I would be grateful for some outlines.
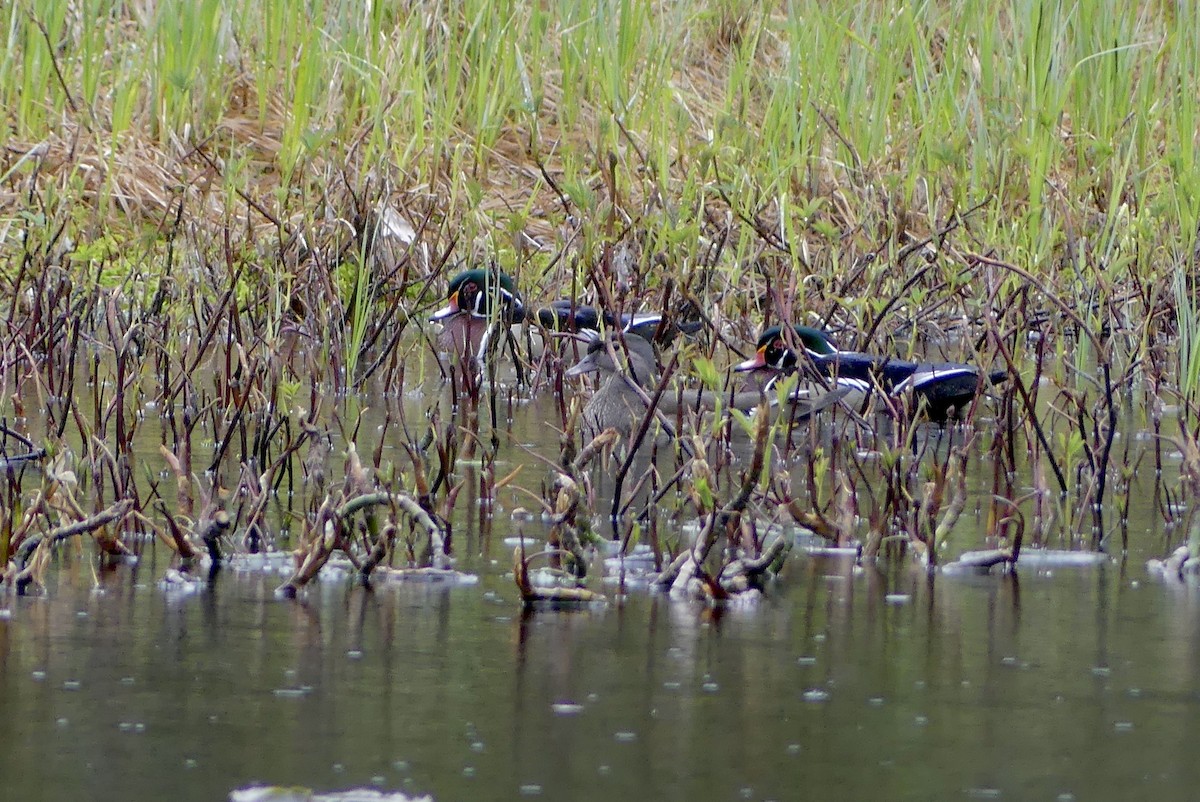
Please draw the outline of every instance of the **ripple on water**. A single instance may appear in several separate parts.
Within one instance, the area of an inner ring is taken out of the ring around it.
[[[537,538],[527,535],[523,537],[517,536],[504,538],[503,542],[506,547],[511,548],[515,548],[520,547],[523,543],[526,548],[541,548],[546,541],[541,538]]]
[[[433,802],[430,796],[413,797],[397,792],[386,792],[375,789],[361,788],[323,793],[313,793],[310,789],[293,787],[252,786],[231,791],[229,797],[230,802]]]
[[[552,712],[560,716],[572,716],[577,715],[583,711],[583,705],[569,702],[561,702],[550,705]]]

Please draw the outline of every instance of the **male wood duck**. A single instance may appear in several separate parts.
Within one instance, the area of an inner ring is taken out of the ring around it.
[[[984,373],[978,368],[967,364],[944,362],[915,362],[838,349],[826,332],[808,326],[796,325],[792,327],[796,343],[803,347],[813,367],[838,385],[865,396],[877,390],[896,396],[912,391],[919,405],[923,405],[932,420],[943,420],[962,411],[985,385],[1000,383],[1008,377],[1004,369]],[[757,342],[755,356],[733,367],[738,371],[770,371],[777,374],[796,370],[800,359],[785,341],[783,329],[778,325],[764,331]]]
[[[583,421],[587,430],[594,434],[610,427],[628,435],[646,415],[647,402],[632,385],[636,384],[648,395],[655,390],[659,374],[652,344],[642,337],[625,337],[624,344],[612,342],[597,338],[589,343],[587,351],[578,363],[565,372],[565,376],[578,376],[594,372],[600,373],[605,380],[583,409]],[[675,416],[680,409],[699,412],[733,408],[748,411],[757,407],[765,397],[772,404],[775,399],[774,393],[755,390],[730,394],[706,390],[685,392],[681,395],[667,391],[659,399],[658,410],[669,418]],[[791,420],[801,422],[838,401],[848,391],[836,387],[833,391],[812,395],[794,395],[791,400],[793,407]],[[614,352],[618,361],[612,361]]]
[[[471,269],[459,273],[452,278],[448,286],[445,306],[431,315],[430,320],[443,323],[442,346],[450,350],[477,355],[490,323],[499,320],[513,326],[525,322],[528,311],[513,279],[505,273],[480,269]],[[601,327],[616,329],[616,319],[611,313],[567,299],[559,299],[536,310],[536,319],[541,326],[551,331],[580,333],[597,338]],[[620,328],[625,333],[638,335],[648,341],[653,341],[663,323],[663,315],[656,313],[620,314]],[[676,332],[695,333],[702,324],[673,322],[667,326],[663,340],[668,341]]]
[[[694,334],[703,325],[697,322],[670,320],[664,326],[664,315],[657,313],[622,313],[618,318],[606,310],[602,311],[592,306],[579,304],[569,299],[560,299],[537,309],[537,320],[543,327],[551,331],[590,332],[598,336],[601,327],[611,330],[619,329],[625,334],[635,334],[647,341],[669,343],[677,333]]]
[[[434,313],[429,320],[441,322],[444,328],[440,340],[441,345],[460,354],[475,357],[481,356],[487,345],[486,336],[494,323],[510,324],[521,322],[525,316],[525,306],[512,278],[505,273],[483,269],[472,269],[461,272],[452,278],[448,287],[445,306]]]

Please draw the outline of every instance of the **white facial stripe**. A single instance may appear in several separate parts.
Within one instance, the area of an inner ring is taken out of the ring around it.
[[[499,298],[511,304],[514,309],[523,309],[523,305],[513,292],[509,291],[502,287],[497,287],[497,294]],[[472,309],[472,314],[477,317],[487,317],[484,311],[484,307],[486,300],[486,293],[482,292],[477,292]]]

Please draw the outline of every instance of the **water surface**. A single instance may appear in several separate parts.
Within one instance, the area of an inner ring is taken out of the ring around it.
[[[367,591],[343,574],[318,580],[295,602],[274,597],[284,577],[223,571],[195,594],[164,590],[160,583],[170,564],[164,549],[148,547],[140,562],[95,574],[74,543],[61,550],[42,597],[0,596],[0,701],[6,731],[0,751],[0,796],[6,799],[217,800],[250,783],[301,785],[320,790],[373,787],[454,800],[537,798],[578,800],[1031,799],[1192,799],[1200,773],[1191,752],[1200,723],[1200,590],[1148,580],[1141,562],[1166,548],[1149,492],[1135,492],[1130,510],[1132,555],[1126,565],[1019,571],[1016,576],[929,576],[906,561],[887,569],[856,568],[850,558],[792,554],[783,577],[757,606],[722,611],[647,591],[594,584],[610,597],[607,607],[573,612],[522,611],[510,576],[511,549],[502,543],[520,528],[540,536],[543,524],[514,522],[511,510],[536,503],[509,488],[497,499],[492,519],[475,499],[478,473],[464,468],[467,485],[454,517],[457,567],[478,577],[476,584],[388,584]],[[549,457],[558,452],[551,399],[518,409],[496,468],[497,477],[526,462],[520,483],[536,493],[544,467],[514,442]],[[381,437],[385,464],[408,459],[377,410],[363,419],[358,453],[370,455]],[[982,546],[978,500],[952,535],[951,552]],[[990,476],[982,442],[972,460],[973,497],[985,499]],[[159,461],[155,431],[147,425],[146,459]],[[409,412],[419,422],[423,400]]]
[[[691,603],[635,592],[598,611],[522,613],[500,571],[484,571],[480,585],[383,587],[371,593],[349,583],[322,582],[299,604],[273,600],[275,577],[223,575],[199,595],[176,596],[157,589],[154,561],[112,572],[93,591],[89,571],[67,565],[43,598],[6,598],[0,628],[0,703],[7,729],[0,765],[6,799],[223,799],[231,789],[260,781],[332,789],[363,786],[431,793],[438,800],[659,798],[671,799],[1190,798],[1200,774],[1190,752],[1200,720],[1197,593],[1123,575],[1117,566],[1005,577],[927,579],[913,570],[857,571],[843,558],[796,558],[784,583],[757,609],[715,612]]]

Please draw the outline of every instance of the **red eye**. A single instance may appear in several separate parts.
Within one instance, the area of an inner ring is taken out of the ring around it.
[[[468,281],[462,287],[460,291],[465,295],[472,295],[477,291],[477,287],[475,283]]]

